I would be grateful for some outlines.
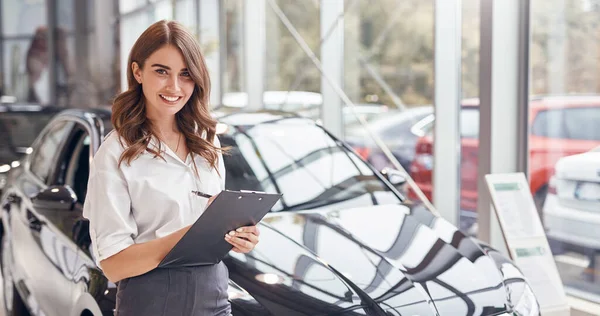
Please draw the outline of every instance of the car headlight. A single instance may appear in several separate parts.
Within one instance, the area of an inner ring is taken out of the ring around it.
[[[540,316],[540,311],[539,306],[536,298],[531,289],[528,285],[525,285],[524,290],[520,297],[513,298],[513,310],[516,316]]]

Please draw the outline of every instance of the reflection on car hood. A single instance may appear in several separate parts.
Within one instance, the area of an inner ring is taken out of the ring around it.
[[[434,216],[423,208],[400,205],[383,205],[341,210],[325,210],[274,214],[263,220],[272,228],[313,252],[328,267],[342,280],[353,287],[355,303],[360,300],[360,295],[367,295],[385,310],[394,315],[496,315],[506,311],[507,295],[503,285],[501,274],[493,260],[485,254],[475,242],[458,231],[446,221]],[[293,279],[306,280],[325,276],[312,266],[309,259],[294,255],[294,247],[267,240],[268,236],[262,236],[256,251],[264,254],[266,260],[277,266],[294,266]],[[281,249],[285,249],[286,253],[281,253]]]

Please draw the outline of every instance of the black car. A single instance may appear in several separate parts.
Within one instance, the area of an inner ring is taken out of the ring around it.
[[[348,147],[312,121],[282,113],[261,112],[229,115],[219,118],[219,137],[223,145],[232,147],[226,157],[226,188],[281,192],[283,197],[261,224],[261,241],[250,254],[230,253],[224,260],[230,272],[229,295],[234,315],[528,315],[539,315],[537,302],[523,276],[513,264],[498,252],[463,234],[445,220],[436,217],[418,205],[407,204],[389,181],[361,159]],[[86,192],[89,163],[105,135],[111,129],[108,111],[67,110],[51,121],[33,145],[33,151],[20,166],[11,170],[5,192],[2,197],[2,267],[7,315],[113,315],[116,287],[106,279],[93,260],[87,222],[82,216],[82,205]]]
[[[55,115],[60,112],[61,108],[28,104],[18,104],[2,103],[0,106],[0,194],[6,182],[6,175],[10,169],[20,164],[19,160],[30,150],[30,146],[37,136],[50,120]]]

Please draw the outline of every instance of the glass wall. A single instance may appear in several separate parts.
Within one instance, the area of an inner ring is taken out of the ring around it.
[[[370,129],[383,140],[404,169],[409,172],[415,156],[416,143],[423,134],[423,123],[417,124],[425,118],[431,120],[434,90],[433,79],[434,58],[433,54],[434,38],[434,1],[410,0],[402,1],[385,0],[376,2],[356,1],[346,1],[344,27],[344,90],[356,106],[353,111],[344,106],[343,113],[346,140],[356,149],[361,156],[369,161],[379,170],[393,166],[359,122],[358,115],[366,120]],[[427,194],[431,196],[431,190]]]
[[[462,53],[461,68],[462,75],[461,88],[461,107],[459,120],[461,149],[460,174],[459,229],[474,236],[477,232],[476,222],[477,218],[477,165],[479,126],[479,63],[480,35],[480,0],[462,0],[462,32],[461,49]],[[415,147],[415,156],[411,164],[410,173],[419,187],[431,201],[433,194],[433,163],[434,147],[433,130],[435,119],[432,113],[413,126],[413,131],[419,135]],[[416,199],[414,192],[410,192],[409,197]]]
[[[2,32],[0,40],[2,44],[2,58],[3,64],[0,70],[3,76],[2,94],[15,97],[17,101],[25,102],[48,103],[50,99],[49,60],[49,48],[47,26],[47,14],[45,1],[2,0],[0,4],[2,8],[1,25]]]
[[[197,8],[198,2],[194,0],[177,0],[175,8],[175,20],[181,23],[187,27],[197,36],[199,36],[198,31],[198,10]]]
[[[600,302],[600,266],[597,261],[600,247],[600,147],[600,2],[591,0],[574,1],[558,0],[533,0],[531,11],[530,74],[530,89],[531,98],[529,110],[530,133],[529,138],[529,162],[531,191],[542,217],[558,268],[568,292]]]
[[[144,30],[153,23],[163,19],[172,19],[173,11],[172,1],[168,0],[155,1],[155,3],[146,4],[142,4],[143,0],[126,4],[122,2],[128,2],[121,0],[121,5],[118,10],[122,13],[120,25],[120,47],[121,81],[121,90],[127,89],[127,81],[126,74],[128,55],[135,42]]]
[[[225,20],[224,24],[225,32],[225,70],[222,74],[222,79],[223,85],[222,90],[224,93],[233,92],[240,92],[244,91],[244,74],[243,70],[244,50],[244,36],[243,1],[233,0],[225,0],[220,3],[224,8]],[[226,96],[222,97],[225,101]]]
[[[292,32],[284,24],[276,13],[277,11],[267,1],[266,8],[266,48],[265,91],[263,96],[265,108],[295,112],[299,114],[316,120],[320,119],[322,102],[321,87],[321,75],[318,69],[303,50],[297,40],[292,36]],[[320,58],[321,41],[320,22],[320,1],[307,1],[277,0],[276,4],[317,57]]]
[[[462,19],[462,79],[461,83],[462,91],[462,98],[459,122],[460,126],[461,155],[460,166],[460,190],[459,217],[460,229],[474,236],[477,232],[476,224],[477,216],[477,191],[479,119],[479,61],[480,39],[480,0],[463,0]]]
[[[4,101],[23,102],[62,107],[77,107],[86,108],[108,103],[116,91],[117,74],[115,65],[116,57],[116,30],[110,22],[115,20],[112,10],[114,4],[108,1],[98,2],[91,0],[57,0],[49,11],[49,1],[41,1],[1,0],[0,4],[1,8],[0,61],[0,94],[7,96]],[[96,19],[97,9],[108,14],[101,19]]]

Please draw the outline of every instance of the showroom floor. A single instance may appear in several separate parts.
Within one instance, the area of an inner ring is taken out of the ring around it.
[[[586,292],[590,295],[589,299],[600,303],[600,273],[598,269],[600,265],[600,256],[596,256],[596,267],[589,267],[592,269],[588,269],[589,263],[589,258],[581,254],[573,252],[567,252],[560,255],[556,255],[555,258],[558,270],[564,282],[565,287]]]

